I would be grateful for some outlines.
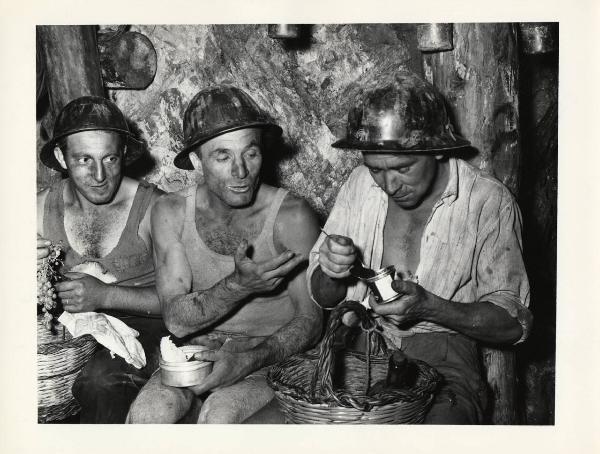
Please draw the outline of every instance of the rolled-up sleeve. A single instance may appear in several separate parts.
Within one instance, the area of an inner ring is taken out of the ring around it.
[[[354,225],[352,217],[352,205],[356,203],[357,179],[360,179],[360,167],[353,170],[348,178],[341,187],[335,200],[335,203],[323,228],[328,234],[342,235],[346,236],[350,235],[351,226]],[[306,275],[308,286],[308,292],[311,298],[317,305],[321,306],[314,296],[312,289],[312,276],[319,265],[319,250],[327,235],[322,232],[311,250]]]
[[[329,234],[347,235],[347,228],[350,223],[349,219],[351,212],[349,201],[352,197],[350,193],[353,173],[347,181],[341,187],[332,210],[323,229]],[[326,237],[325,233],[321,233],[315,244],[311,250],[309,258],[309,265],[307,271],[307,279],[308,291],[311,298],[316,304],[320,306],[314,297],[312,289],[312,276],[319,264],[319,250]]]
[[[317,241],[313,247],[310,253],[309,260],[309,264],[306,275],[307,277],[307,283],[309,295],[312,301],[321,307],[322,307],[314,297],[312,287],[312,276],[315,271],[319,265],[319,249],[325,238],[325,236],[322,232]]]
[[[516,343],[522,342],[528,337],[534,317],[529,310],[530,287],[523,259],[521,234],[522,224],[520,211],[512,196],[506,193],[496,213],[492,214],[479,236],[475,274],[477,282],[477,301],[486,301],[503,308],[520,323],[522,330],[522,336]]]

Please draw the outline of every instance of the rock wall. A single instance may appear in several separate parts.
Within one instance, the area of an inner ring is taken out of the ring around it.
[[[131,28],[148,36],[157,50],[158,70],[154,82],[144,91],[113,90],[109,94],[136,125],[147,142],[154,163],[147,165],[145,178],[169,192],[193,183],[194,177],[191,172],[178,170],[173,164],[173,159],[182,142],[182,118],[186,105],[198,90],[215,83],[230,82],[246,90],[260,106],[269,111],[284,129],[285,148],[270,155],[278,162],[269,162],[280,185],[307,199],[322,216],[331,208],[340,185],[360,160],[357,153],[336,150],[330,146],[338,133],[342,135],[348,106],[346,102],[348,93],[363,77],[379,77],[392,69],[418,67],[418,55],[409,41],[414,38],[407,26],[379,25],[314,25],[308,31],[308,36],[290,45],[267,37],[267,25],[135,26]]]

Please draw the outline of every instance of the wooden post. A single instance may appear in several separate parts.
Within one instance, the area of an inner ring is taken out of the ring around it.
[[[47,133],[51,134],[54,121],[58,113],[67,103],[76,98],[87,95],[104,96],[104,89],[102,80],[97,47],[95,26],[37,26],[38,44],[41,48],[45,69],[45,81],[50,103],[50,111],[45,123]],[[38,160],[38,186],[46,186],[60,178],[59,174],[45,167]]]
[[[519,188],[520,162],[519,114],[518,97],[518,51],[515,25],[506,23],[454,24],[454,50],[423,55],[424,72],[427,79],[439,89],[448,101],[448,107],[458,132],[469,139],[478,152],[471,162],[498,178],[517,196]],[[483,362],[493,397],[491,403],[491,422],[495,424],[518,424],[516,407],[516,363],[514,351],[510,349],[503,350],[483,348]]]

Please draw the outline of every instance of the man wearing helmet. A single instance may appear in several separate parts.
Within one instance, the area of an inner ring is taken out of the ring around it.
[[[67,178],[40,192],[37,197],[38,227],[37,249],[38,261],[48,256],[50,241],[61,244],[65,254],[61,271],[66,279],[55,285],[65,311],[75,313],[96,311],[109,312],[140,333],[138,339],[146,351],[147,366],[138,369],[121,358],[112,358],[109,351],[103,348],[92,357],[74,383],[72,391],[81,406],[80,421],[84,423],[123,423],[131,402],[157,365],[156,346],[165,330],[155,289],[150,226],[150,207],[161,193],[155,186],[123,176],[123,167],[139,157],[141,150],[129,131],[125,118],[115,104],[101,97],[86,96],[74,100],[65,106],[59,114],[55,123],[53,137],[43,148],[39,158],[45,165],[66,174]]]
[[[152,219],[158,291],[166,325],[175,336],[211,347],[209,351],[196,354],[197,359],[214,361],[212,372],[200,385],[190,388],[164,387],[158,373],[154,375],[133,404],[127,419],[132,423],[169,423],[181,420],[199,396],[211,392],[202,404],[197,421],[201,423],[241,423],[274,398],[265,380],[265,367],[309,347],[316,341],[321,329],[321,311],[309,300],[305,271],[308,254],[318,235],[318,223],[315,215],[306,202],[293,196],[286,191],[263,183],[260,177],[267,139],[280,135],[281,131],[245,92],[229,85],[219,85],[201,91],[192,99],[184,115],[185,149],[175,157],[175,166],[203,173],[203,183],[160,198],[153,210]]]
[[[308,280],[314,302],[325,308],[331,308],[344,299],[363,301],[372,308],[389,346],[432,365],[444,376],[445,382],[424,422],[435,424],[474,424],[482,422],[486,398],[486,387],[479,369],[477,341],[495,344],[521,343],[527,336],[532,317],[528,309],[529,286],[522,259],[520,212],[512,195],[501,183],[462,160],[451,156],[451,151],[470,144],[453,132],[441,97],[433,87],[410,73],[400,72],[389,81],[366,87],[357,105],[348,114],[347,137],[336,142],[333,147],[362,150],[365,164],[355,169],[340,190],[325,228],[329,235],[321,235],[311,252]],[[372,270],[394,265],[398,274],[391,287],[399,296],[391,302],[383,303],[370,294],[365,284],[352,277],[352,268],[360,260]],[[353,314],[347,314],[345,324],[354,325]]]

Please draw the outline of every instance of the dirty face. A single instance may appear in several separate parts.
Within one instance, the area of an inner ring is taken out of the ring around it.
[[[430,191],[436,179],[437,164],[441,156],[430,156],[405,154],[363,153],[364,162],[378,186],[399,206],[406,209],[415,208],[421,203]]]
[[[122,166],[125,150],[123,138],[117,133],[109,131],[83,131],[67,136],[61,147],[55,147],[55,156],[62,167],[67,170],[72,183],[77,192],[90,202],[96,205],[106,204],[112,201],[119,188],[122,177]]]
[[[259,175],[262,163],[261,140],[261,130],[257,128],[247,128],[219,135],[199,146],[198,156],[192,153],[190,158],[195,168],[202,168],[206,185],[211,192],[226,205],[233,208],[239,208],[251,205],[260,182]]]

